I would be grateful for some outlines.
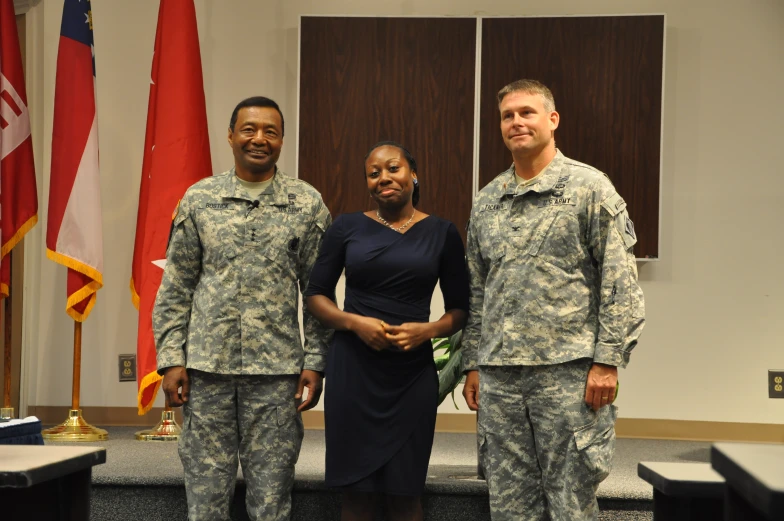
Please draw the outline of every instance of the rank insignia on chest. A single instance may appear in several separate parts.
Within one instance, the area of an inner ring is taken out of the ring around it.
[[[569,180],[570,175],[566,175],[558,178],[557,183],[554,185],[552,195],[555,198],[563,198],[564,189]]]
[[[288,196],[289,204],[293,204],[297,197],[297,195],[293,193],[289,193]]]
[[[291,239],[288,244],[288,250],[291,252],[297,252],[299,247],[300,242],[300,238],[298,237],[294,237],[296,238]]]

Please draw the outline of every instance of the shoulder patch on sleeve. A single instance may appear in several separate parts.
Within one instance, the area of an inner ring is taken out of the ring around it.
[[[612,217],[614,217],[626,208],[626,204],[622,197],[617,192],[615,194],[609,197],[602,202],[601,205]]]
[[[176,207],[172,215],[172,227],[175,227],[184,221],[187,217],[186,213],[181,211],[181,207],[182,199],[179,199]]]
[[[635,233],[634,225],[627,212],[624,212],[624,214],[616,218],[616,222],[625,245],[627,249],[632,248],[637,242],[636,231]]]

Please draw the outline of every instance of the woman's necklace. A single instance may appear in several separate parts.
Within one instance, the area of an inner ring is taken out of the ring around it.
[[[413,219],[416,213],[416,209],[406,223],[398,227],[394,227],[380,215],[379,211],[377,210],[376,214],[379,221],[389,228],[394,231],[400,232],[409,226]]]

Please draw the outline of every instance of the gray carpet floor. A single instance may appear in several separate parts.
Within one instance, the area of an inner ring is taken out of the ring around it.
[[[93,444],[107,448],[107,462],[94,468],[92,481],[97,485],[116,485],[133,486],[160,485],[179,486],[183,484],[182,467],[178,457],[176,442],[139,442],[134,439],[135,427],[109,427],[109,440]],[[652,487],[637,476],[637,465],[639,461],[709,462],[710,443],[633,439],[618,439],[612,473],[599,488],[598,495],[600,499],[619,501],[651,501]],[[486,494],[486,483],[476,479],[476,444],[474,434],[436,433],[429,469],[427,491],[434,492],[469,494]],[[297,490],[323,490],[324,462],[324,431],[307,430],[296,469]]]

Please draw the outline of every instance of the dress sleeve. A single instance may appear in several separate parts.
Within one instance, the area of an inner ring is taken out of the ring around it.
[[[345,220],[344,216],[339,216],[325,234],[321,246],[318,257],[311,273],[307,288],[303,295],[305,297],[323,295],[335,301],[335,288],[345,266],[345,252],[346,246],[344,226]]]
[[[469,306],[469,285],[464,246],[461,237],[454,224],[449,223],[440,262],[439,283],[444,299],[444,310],[460,309],[468,312]]]

